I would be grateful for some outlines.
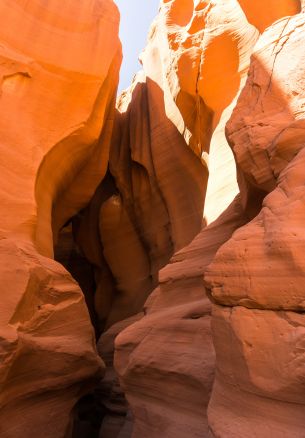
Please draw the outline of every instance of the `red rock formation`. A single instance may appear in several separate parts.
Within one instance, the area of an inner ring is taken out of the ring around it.
[[[301,146],[302,123],[292,123],[287,132],[279,134],[292,120],[287,111],[287,98],[280,99],[275,78],[284,66],[279,66],[270,82],[270,73],[274,61],[294,30],[296,23],[287,26],[287,18],[265,34],[256,51],[261,54],[260,47],[265,40],[274,42],[264,56],[270,66],[268,75],[254,60],[247,85],[228,128],[228,135],[239,165],[238,176],[242,196],[213,224],[201,232],[191,245],[177,254],[160,274],[160,285],[145,305],[146,315],[142,320],[121,333],[116,341],[116,367],[134,414],[135,422],[133,437],[161,437],[209,436],[205,415],[213,371],[213,351],[210,340],[209,323],[209,307],[205,299],[204,288],[201,276],[217,251],[234,230],[256,215],[267,190],[274,187],[274,171],[280,172],[287,164],[287,154],[294,154]],[[215,436],[226,437],[253,436],[253,431],[258,429],[258,436],[264,437],[273,432],[275,436],[300,436],[305,417],[301,406],[284,404],[283,400],[303,403],[302,386],[296,388],[302,377],[302,352],[299,348],[302,342],[302,317],[291,314],[276,314],[236,307],[234,311],[214,305],[213,328],[217,359],[217,377],[209,410],[209,423]],[[196,151],[196,109],[193,103],[201,96],[204,108],[213,108],[214,116],[210,129],[216,125],[225,106],[231,102],[238,89],[242,74],[247,66],[246,61],[252,49],[245,28],[248,22],[234,21],[238,10],[235,2],[202,2],[192,11],[192,2],[172,2],[161,5],[160,17],[153,28],[153,38],[143,59],[161,63],[167,81],[163,87],[170,97],[165,104],[173,98],[181,115],[166,109],[170,118],[181,130],[188,144]],[[259,304],[265,307],[270,288],[274,288],[273,298],[279,303],[283,298],[274,292],[281,290],[278,280],[272,277],[272,284],[266,280],[272,271],[272,254],[261,264],[262,250],[258,243],[263,238],[262,227],[263,218],[259,217],[239,232],[219,252],[207,273],[207,281],[212,284],[212,298],[221,304],[253,306],[253,294],[266,288],[265,301]],[[224,114],[210,152],[213,165],[205,211],[209,220],[215,219],[224,211],[236,189],[234,183],[234,173],[229,166],[225,174],[219,158],[225,151],[224,143],[220,138],[224,130]],[[261,31],[279,17],[299,11],[299,4],[287,1],[273,4],[273,14],[254,14],[251,21]],[[196,76],[192,71],[199,67],[193,50],[195,40],[189,35],[195,28],[200,37],[199,49],[203,52],[199,76],[202,86],[190,88]],[[265,220],[270,227],[268,242],[282,235],[284,223],[278,227],[278,218],[270,214],[270,202]],[[223,55],[222,49],[226,54],[221,71],[221,79],[227,81],[224,86],[217,75],[220,71],[216,54]],[[241,34],[235,53],[232,42],[236,40],[235,22]],[[250,21],[251,3],[240,2]],[[283,340],[279,349],[273,347],[278,330]],[[235,57],[239,49],[244,54],[243,62],[239,67]],[[292,61],[284,76],[297,72],[296,65]],[[265,398],[256,399],[259,392],[272,394],[272,402]],[[282,251],[295,256],[286,239]],[[287,265],[287,258],[282,257],[282,263],[274,274],[279,279],[283,263]],[[296,424],[291,427],[289,435],[287,424],[294,420],[292,409],[296,411]],[[291,262],[286,278],[291,282],[294,267]],[[298,371],[293,370],[290,357],[296,357]],[[296,77],[292,87],[302,83],[302,73]],[[166,47],[164,35],[170,35],[170,50]],[[247,279],[252,269],[257,285]],[[297,338],[296,350],[289,340],[291,335]],[[277,154],[276,142],[287,145]],[[269,248],[275,257],[273,264],[278,263],[276,248]],[[267,155],[265,148],[268,132],[271,137]],[[184,90],[191,90],[188,97],[194,95],[195,100],[185,98]],[[255,116],[255,110],[260,106],[261,118]],[[287,149],[292,139],[296,144],[292,150]],[[206,136],[204,151],[208,151],[209,140]],[[282,197],[277,196],[276,213]],[[219,182],[219,169],[225,182]],[[288,295],[289,288],[284,282],[283,287]],[[230,40],[230,31],[234,32],[235,38]],[[184,49],[188,60],[184,65]],[[289,94],[297,96],[298,92],[292,90]],[[218,31],[215,36],[209,26]],[[224,74],[224,67],[228,67],[228,75]],[[263,416],[270,415],[269,423]],[[274,348],[274,357],[268,354]],[[302,284],[299,277],[294,281]],[[249,81],[253,86],[249,92]],[[287,231],[292,229],[290,221]],[[163,56],[159,57],[160,46]],[[202,39],[205,33],[210,37]],[[190,122],[189,114],[194,114]]]
[[[304,89],[302,44],[305,22],[303,14],[273,22],[283,16],[300,12],[300,1],[270,1],[267,5],[245,0],[162,0],[158,18],[152,25],[148,45],[141,58],[144,72],[139,74],[130,89],[121,95],[115,111],[115,97],[121,53],[118,37],[118,12],[111,0],[47,1],[2,0],[0,7],[1,141],[0,289],[2,293],[0,313],[0,434],[2,438],[70,437],[73,405],[101,374],[104,365],[97,355],[92,329],[81,289],[66,270],[51,258],[60,229],[74,216],[74,231],[78,244],[94,267],[96,287],[94,310],[98,316],[100,330],[139,311],[157,282],[158,273],[175,251],[174,259],[160,274],[160,285],[145,304],[145,316],[122,332],[116,340],[116,367],[135,419],[133,438],[230,437],[301,437],[304,429],[304,320],[303,205],[303,101]],[[228,207],[237,192],[234,162],[224,138],[224,125],[241,88],[255,42],[265,29],[255,49],[247,82],[226,131],[238,165],[239,197]],[[217,360],[216,377],[207,418],[206,414],[214,372],[214,352],[210,329],[210,305],[205,292],[204,283],[213,302],[212,327]],[[101,338],[100,353],[110,355],[106,340],[112,341],[118,325]],[[104,384],[116,388],[110,358]],[[201,229],[204,199],[207,226],[190,245],[183,249]],[[101,432],[111,434],[114,430],[110,417]]]
[[[205,293],[202,274],[218,249],[244,221],[240,201],[236,200],[227,212],[213,224],[201,232],[189,246],[175,255],[170,264],[160,272],[160,285],[145,304],[146,316],[140,321],[121,333],[116,341],[116,355],[115,364],[132,410],[135,422],[133,436],[152,438],[161,436],[166,438],[191,436],[196,437],[207,436],[208,428],[206,413],[214,375],[214,356],[210,328],[210,304]],[[222,112],[236,95],[245,72],[251,51],[258,35],[257,31],[248,23],[237,3],[201,4],[187,13],[186,5],[176,1],[161,4],[160,14],[153,26],[150,40],[142,58],[151,78],[162,86],[166,113],[173,123],[177,125],[187,144],[197,153],[201,154],[206,166],[210,152],[211,175],[206,200],[205,212],[208,222],[212,222],[223,212],[237,193],[234,159],[224,136],[224,124],[230,112]],[[210,144],[212,129],[218,125],[217,129]],[[195,43],[197,47],[194,54],[190,49]],[[223,173],[221,179],[217,176],[221,169]],[[220,88],[215,90],[216,80]]]
[[[247,22],[241,9],[236,1],[209,4],[205,2],[195,5],[191,2],[168,1],[161,4],[159,16],[151,28],[147,47],[141,56],[144,72],[139,75],[130,89],[122,94],[117,103],[117,124],[112,142],[109,167],[111,176],[100,187],[77,228],[77,240],[87,257],[96,267],[96,278],[99,285],[95,296],[96,308],[102,328],[139,311],[148,295],[157,284],[157,275],[160,268],[166,264],[172,254],[188,244],[201,228],[203,204],[208,180],[208,155],[212,132],[218,123],[225,108],[232,100],[239,89],[241,79],[247,66],[249,55],[258,36],[257,30]]]
[[[68,219],[88,202],[107,167],[115,97],[121,53],[118,37],[119,13],[111,0],[84,0],[80,2],[52,0],[44,1],[2,0],[0,6],[0,55],[1,59],[0,140],[1,167],[0,266],[1,308],[0,313],[0,434],[2,438],[31,437],[64,437],[69,428],[72,407],[91,381],[102,373],[103,365],[96,353],[94,336],[81,290],[77,284],[63,267],[50,259],[58,230]]]
[[[206,178],[201,162],[186,145],[183,138],[165,115],[163,93],[156,83],[145,77],[136,81],[129,92],[124,94],[118,106],[117,122],[111,148],[109,167],[111,175],[101,185],[86,212],[78,230],[78,240],[88,259],[96,265],[99,286],[95,296],[96,309],[100,319],[101,328],[107,326],[138,312],[142,307],[149,293],[157,283],[157,275],[160,268],[165,265],[173,252],[188,243],[201,228],[204,188]],[[88,241],[88,227],[93,237]],[[107,270],[110,271],[107,282]],[[101,242],[98,248],[98,238]]]
[[[248,80],[227,127],[227,135],[237,160],[241,180],[246,181],[248,187],[259,189],[267,194],[258,215],[248,224],[236,232],[230,240],[220,249],[205,275],[214,302],[213,319],[213,329],[217,359],[217,375],[209,411],[210,426],[216,437],[252,437],[255,428],[257,436],[300,437],[304,435],[305,418],[304,375],[304,258],[303,254],[304,240],[303,224],[304,220],[303,194],[304,190],[304,112],[303,108],[304,92],[303,42],[304,38],[305,18],[304,13],[282,20],[267,29],[261,38],[253,56]],[[245,201],[249,195],[242,184],[242,194]]]
[[[122,332],[116,339],[115,366],[131,407],[134,419],[133,437],[156,438],[161,436],[166,438],[191,436],[196,437],[205,437],[208,433],[207,410],[214,377],[215,359],[210,324],[211,305],[205,293],[202,272],[211,260],[217,250],[231,235],[234,230],[243,223],[242,210],[238,198],[230,209],[216,222],[203,230],[190,245],[175,255],[168,266],[160,271],[160,285],[152,294],[145,305],[145,317]]]

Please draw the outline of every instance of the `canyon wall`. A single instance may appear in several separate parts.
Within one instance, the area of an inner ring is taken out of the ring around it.
[[[147,46],[141,56],[143,71],[138,74],[131,87],[118,98],[114,132],[111,142],[108,174],[97,190],[90,204],[74,222],[74,231],[78,245],[94,267],[94,274],[97,287],[91,299],[97,319],[97,331],[102,331],[114,323],[140,311],[150,293],[158,283],[158,272],[168,261],[171,256],[190,242],[202,228],[202,213],[207,187],[209,149],[213,132],[218,125],[224,125],[223,111],[233,100],[239,90],[249,63],[249,57],[259,34],[258,30],[248,23],[238,1],[200,2],[161,1],[158,17],[151,27]]]
[[[285,18],[268,28],[261,37],[253,55],[247,82],[227,127],[227,136],[237,161],[241,179],[247,182],[248,187],[262,190],[265,195],[260,212],[250,223],[239,229],[220,250],[206,272],[205,277],[213,303],[213,332],[217,358],[217,373],[209,411],[210,426],[216,437],[253,437],[254,427],[256,436],[303,437],[305,424],[304,369],[304,236],[303,222],[304,214],[304,59],[303,50],[305,18],[304,13],[293,17]],[[245,201],[249,194],[248,190],[244,195]]]
[[[160,13],[152,26],[147,47],[141,57],[146,75],[162,85],[164,91],[166,115],[179,129],[189,147],[200,154],[209,174],[204,186],[205,200],[204,213],[206,225],[191,244],[177,253],[159,275],[159,284],[145,304],[143,317],[116,337],[115,366],[132,411],[134,420],[133,437],[164,438],[191,436],[196,437],[208,436],[207,409],[213,384],[215,365],[215,356],[210,326],[211,320],[211,305],[204,288],[203,272],[212,260],[219,247],[230,238],[234,230],[244,224],[247,220],[238,191],[234,158],[224,135],[225,124],[231,114],[235,99],[247,72],[251,53],[259,35],[258,30],[249,24],[238,2],[202,2],[195,5],[172,1],[161,3]]]
[[[30,0],[2,0],[0,7],[0,87],[1,212],[0,223],[0,289],[2,293],[0,317],[0,437],[68,437],[81,432],[72,427],[78,401],[99,382],[106,413],[100,436],[122,435],[123,417],[130,408],[134,424],[128,419],[124,434],[133,438],[214,437],[223,438],[260,437],[300,438],[304,432],[304,331],[303,194],[304,68],[302,45],[305,24],[304,3],[296,0],[261,1],[239,0],[163,0],[149,33],[147,47],[141,55],[143,69],[135,78],[131,87],[116,98],[121,52],[118,10],[112,0]],[[53,260],[55,246],[58,261],[76,254],[76,279],[91,283],[90,292],[80,286],[63,265]],[[94,331],[98,334],[108,329],[99,339],[99,354],[105,357],[106,369],[96,350]],[[82,263],[89,267],[80,274]],[[113,369],[113,358],[120,386]]]
[[[164,109],[164,94],[161,87],[142,72],[137,78],[131,88],[122,94],[118,101],[115,127],[111,145],[108,176],[99,187],[91,203],[75,226],[78,243],[88,259],[95,267],[97,287],[95,294],[95,307],[99,320],[99,330],[134,314],[141,310],[148,295],[157,284],[159,270],[166,264],[173,253],[190,242],[202,227],[202,213],[207,173],[199,157],[189,148],[173,123],[166,117]]]
[[[163,82],[166,114],[178,128],[192,149],[204,145],[200,151],[205,162],[210,161],[209,187],[205,203],[205,215],[208,224],[188,247],[177,253],[159,275],[159,286],[144,305],[144,316],[121,333],[116,340],[115,365],[134,416],[133,437],[245,437],[301,437],[304,429],[303,365],[302,228],[302,95],[303,91],[302,48],[303,14],[283,19],[266,30],[276,19],[300,12],[300,3],[295,1],[271,2],[262,14],[262,5],[248,2],[220,2],[187,2],[171,1],[161,3],[159,15],[152,27],[147,48],[142,56],[144,71],[157,76],[150,66],[157,65],[161,53],[161,64],[167,81]],[[224,137],[225,125],[236,103],[234,98],[243,90],[225,131],[236,160],[240,194],[233,200],[237,192],[234,164]],[[249,75],[245,88],[243,79],[253,52]],[[213,117],[202,117],[202,108],[212,110]],[[212,303],[212,334],[210,330],[210,305],[205,290]],[[213,343],[216,351],[216,378],[213,386],[215,362]],[[172,98],[176,106],[171,110]],[[203,127],[208,134],[201,134]],[[256,27],[261,36],[249,23]]]
[[[2,438],[31,437],[64,437],[70,432],[72,408],[79,398],[103,372],[103,364],[97,355],[93,331],[81,289],[68,272],[51,258],[58,231],[70,218],[88,203],[107,168],[121,55],[121,46],[118,38],[119,12],[111,0],[84,0],[80,2],[53,0],[2,0],[0,6],[0,70],[1,82],[0,108],[1,200],[0,231],[0,278],[1,300],[0,323],[0,434]]]

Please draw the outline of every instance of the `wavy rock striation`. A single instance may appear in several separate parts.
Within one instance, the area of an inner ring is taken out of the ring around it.
[[[145,317],[122,332],[116,339],[115,365],[133,413],[134,421],[133,437],[200,437],[208,435],[207,408],[213,382],[215,359],[210,326],[211,305],[205,293],[203,273],[220,246],[230,238],[234,230],[247,221],[244,215],[240,197],[233,202],[228,211],[224,212],[238,192],[234,160],[224,135],[224,126],[232,109],[233,101],[241,85],[249,63],[249,58],[258,37],[258,31],[248,23],[242,10],[236,2],[186,2],[173,1],[161,3],[160,13],[152,27],[147,48],[142,56],[145,71],[146,64],[155,66],[159,61],[162,69],[155,71],[150,66],[151,78],[160,84],[161,76],[165,99],[165,111],[172,123],[177,126],[186,143],[193,151],[201,156],[206,168],[210,167],[209,188],[206,174],[204,189],[206,193],[205,216],[210,226],[202,230],[192,243],[174,256],[169,265],[160,271],[160,284],[145,304]],[[224,111],[230,103],[231,107]]]
[[[233,160],[223,137],[225,124],[234,106],[234,98],[243,86],[243,74],[247,72],[250,57],[258,34],[249,24],[247,19],[261,32],[277,19],[300,11],[300,3],[287,1],[272,4],[272,13],[258,14],[258,6],[250,2],[236,2],[189,2],[170,1],[163,2],[143,59],[159,60],[157,54],[161,53],[161,64],[167,80],[163,86],[165,94],[172,98],[180,112],[170,111],[165,104],[167,114],[193,150],[199,149],[205,159],[210,151],[211,171],[205,207],[206,219],[213,223],[202,231],[189,246],[174,256],[170,264],[160,272],[160,284],[145,305],[145,316],[120,334],[116,340],[115,365],[133,412],[135,422],[133,437],[213,436],[224,437],[256,436],[301,436],[304,423],[302,384],[298,386],[302,379],[302,314],[275,312],[271,305],[302,311],[301,291],[291,295],[291,287],[302,284],[301,255],[293,244],[302,241],[300,229],[293,242],[291,232],[300,216],[301,208],[299,202],[301,171],[295,171],[293,184],[287,177],[287,164],[302,147],[302,123],[301,108],[302,73],[297,70],[301,54],[288,58],[288,53],[301,48],[302,16],[284,19],[267,29],[256,47],[247,83],[227,128],[227,135],[238,165],[237,177],[241,193],[227,209],[237,191]],[[206,414],[213,380],[214,356],[210,328],[210,307],[205,294],[206,284],[213,303],[212,329],[216,353],[216,379],[208,412],[208,420]],[[279,225],[280,211],[292,218],[286,229],[283,221]],[[294,184],[298,188],[287,204],[287,188]],[[282,180],[280,191],[265,198],[261,212],[263,198]],[[286,95],[279,91],[282,80],[287,88]],[[300,277],[294,277],[296,259]],[[217,125],[216,129],[209,152],[211,133]],[[282,282],[283,273],[289,284]],[[272,195],[277,201],[272,207]],[[292,212],[291,208],[297,208],[298,214]],[[280,336],[281,341],[276,341],[275,334]],[[206,119],[209,110],[213,116]],[[231,103],[224,114],[223,109]],[[278,267],[271,275],[276,263]],[[295,106],[291,113],[292,101]]]
[[[258,31],[248,23],[237,1],[199,2],[181,2],[176,0],[161,2],[159,15],[151,27],[147,46],[141,57],[144,72],[138,75],[130,89],[123,93],[118,100],[115,132],[112,140],[108,176],[101,184],[90,205],[85,211],[76,226],[77,241],[87,257],[96,268],[95,278],[98,286],[94,299],[101,329],[138,312],[157,283],[158,272],[175,252],[187,245],[200,230],[202,223],[202,210],[208,182],[208,156],[212,133],[219,122],[224,110],[232,101],[238,91],[249,61],[249,55],[258,37]]]
[[[84,0],[80,2],[52,0],[44,1],[2,0],[0,7],[0,133],[1,214],[0,221],[0,285],[2,293],[0,318],[0,434],[2,438],[31,437],[65,437],[70,429],[71,413],[74,404],[95,378],[101,375],[103,365],[96,352],[93,333],[83,295],[78,285],[61,265],[51,259],[58,231],[70,217],[87,204],[107,168],[109,152],[109,139],[112,130],[115,98],[121,54],[118,36],[119,13],[111,0]]]
[[[82,291],[70,274],[52,258],[57,243],[58,258],[67,259],[77,250],[66,225],[72,220],[75,240],[89,263],[83,270],[84,278],[93,265],[94,276],[83,280],[96,290],[86,297],[92,320],[96,317],[96,333],[111,327],[100,339],[99,352],[106,357],[106,378],[100,385],[105,420],[100,434],[130,434],[129,415],[122,388],[125,392],[134,420],[133,438],[238,437],[268,437],[297,438],[304,434],[304,242],[303,229],[304,155],[304,90],[303,51],[305,20],[303,2],[287,0],[265,2],[241,0],[162,0],[158,16],[151,28],[147,47],[141,56],[144,71],[139,73],[130,88],[115,102],[122,48],[118,38],[119,14],[112,0],[30,0],[2,0],[0,7],[0,153],[1,157],[0,286],[2,293],[0,316],[0,434],[2,438],[66,437],[79,433],[71,426],[77,400],[102,376],[105,367],[97,354],[92,327]],[[224,135],[225,126],[241,88],[242,92],[225,130],[237,164],[238,193],[234,160]],[[112,367],[114,336],[125,327],[116,339],[115,366],[122,384],[120,389]],[[212,306],[213,337],[216,354],[216,378],[213,387],[215,355],[210,327]],[[135,322],[121,321],[139,312]],[[76,257],[76,272],[84,259]],[[244,83],[253,50],[248,80]],[[173,254],[170,264],[161,270]]]
[[[238,230],[220,250],[206,272],[205,277],[213,302],[213,329],[217,360],[217,374],[209,411],[210,426],[216,437],[252,437],[255,429],[256,436],[299,437],[304,435],[305,418],[304,377],[304,314],[305,310],[304,281],[304,174],[304,57],[303,52],[305,17],[303,13],[292,17],[284,18],[267,29],[260,39],[252,58],[248,79],[227,127],[227,136],[238,163],[240,181],[244,181],[242,193],[246,206],[251,188],[260,189],[265,195],[260,211],[250,223]]]

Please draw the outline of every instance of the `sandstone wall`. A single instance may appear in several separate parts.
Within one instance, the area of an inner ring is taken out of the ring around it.
[[[228,138],[238,165],[237,177],[241,193],[227,209],[236,192],[234,167],[222,137],[225,123],[235,104],[222,113],[244,85],[243,78],[257,35],[247,20],[262,32],[277,19],[300,11],[300,2],[275,2],[262,13],[262,5],[251,2],[239,2],[241,10],[235,2],[173,2],[162,3],[159,16],[154,24],[152,34],[163,54],[162,67],[167,66],[165,92],[173,99],[180,113],[166,109],[167,115],[176,125],[193,151],[200,134],[193,126],[209,126],[210,132],[217,126],[210,153],[212,165],[205,211],[208,221],[217,220],[201,232],[189,246],[174,256],[170,264],[160,272],[160,284],[145,305],[145,317],[120,334],[116,340],[115,364],[134,415],[135,422],[133,437],[213,436],[218,437],[301,437],[304,429],[302,347],[302,231],[301,227],[302,167],[302,42],[303,16],[284,18],[263,33],[254,51],[248,80],[226,129]],[[216,354],[216,378],[208,411],[208,422],[205,415],[212,385],[214,356],[209,327],[209,306],[205,296],[205,286],[213,304],[212,331]],[[197,123],[196,118],[202,107],[212,109],[213,117]],[[202,55],[198,75],[192,73],[198,69],[196,39],[192,34],[195,28]],[[142,59],[158,62],[158,49],[149,54],[150,43]],[[203,158],[207,158],[210,137],[206,136],[202,143]],[[164,34],[170,42],[166,47]],[[195,107],[195,100],[202,102]]]
[[[144,69],[154,81],[162,85],[166,115],[179,130],[188,146],[201,157],[205,169],[204,192],[206,199],[204,211],[206,223],[212,223],[209,227],[203,229],[190,245],[177,253],[159,275],[159,286],[152,294],[144,306],[145,316],[120,334],[116,340],[115,365],[134,416],[133,437],[202,437],[208,435],[207,408],[214,378],[215,358],[210,327],[211,305],[205,293],[203,273],[219,247],[229,238],[234,230],[245,222],[241,201],[238,197],[226,213],[222,214],[238,194],[234,159],[224,135],[224,127],[232,109],[233,101],[244,79],[252,49],[258,37],[258,31],[248,23],[242,10],[237,2],[201,2],[196,5],[191,2],[162,2],[159,15],[152,26],[147,47],[142,55]],[[188,228],[184,225],[183,233]]]
[[[109,0],[60,1],[56,0],[2,0],[0,6],[0,115],[0,173],[1,177],[0,254],[0,283],[1,295],[0,328],[0,434],[2,438],[23,437],[63,437],[69,432],[72,407],[91,382],[102,375],[103,365],[96,352],[94,335],[82,293],[78,285],[63,267],[51,259],[58,231],[71,216],[88,203],[107,167],[109,152],[109,137],[112,130],[114,106],[121,52],[118,36],[119,14],[113,2]]]
[[[209,411],[210,425],[216,437],[236,436],[253,437],[254,427],[256,436],[301,437],[304,433],[305,405],[304,392],[304,266],[303,247],[304,243],[303,220],[304,109],[304,70],[303,65],[304,13],[293,17],[285,18],[268,28],[262,36],[253,55],[248,79],[227,127],[227,135],[237,160],[241,179],[247,182],[248,187],[262,190],[265,195],[259,214],[248,224],[237,231],[229,241],[220,249],[205,275],[213,302],[213,329],[217,360],[217,374]]]
[[[113,338],[121,328],[130,325],[116,339],[115,365],[123,388],[116,390],[121,405],[111,413],[116,417],[127,410],[121,390],[125,391],[134,419],[133,438],[212,437],[301,437],[304,429],[304,345],[303,178],[304,12],[296,15],[304,5],[294,0],[255,2],[244,0],[162,0],[159,13],[151,28],[146,49],[141,56],[143,70],[115,103],[121,52],[118,36],[119,14],[112,0],[30,0],[2,0],[0,7],[0,154],[1,158],[0,277],[1,302],[0,315],[0,436],[6,438],[42,436],[48,438],[71,436],[74,403],[102,376],[104,367],[96,352],[94,335],[82,291],[70,274],[51,257],[60,231],[73,217],[73,231],[77,244],[94,269],[91,317],[97,316],[96,332],[112,327],[100,340],[100,352],[108,357],[105,383],[117,387],[112,367]],[[144,308],[137,322],[121,321]],[[112,433],[111,417],[102,427],[102,433]],[[212,391],[216,355],[216,377]],[[174,253],[169,265],[161,270]]]

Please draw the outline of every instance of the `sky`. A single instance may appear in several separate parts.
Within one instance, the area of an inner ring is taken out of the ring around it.
[[[114,0],[120,10],[121,16],[120,33],[120,37],[123,47],[123,61],[121,69],[120,77],[119,92],[128,87],[131,83],[134,74],[142,68],[137,58],[145,46],[150,25],[157,14],[159,5],[159,0]]]

